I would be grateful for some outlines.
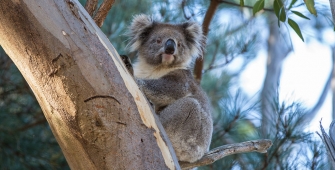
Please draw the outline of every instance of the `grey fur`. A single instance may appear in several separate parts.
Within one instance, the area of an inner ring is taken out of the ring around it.
[[[198,161],[209,148],[213,129],[210,104],[206,95],[194,79],[189,67],[193,57],[200,54],[204,40],[201,28],[197,23],[191,22],[173,25],[173,24],[160,23],[145,15],[135,16],[130,28],[130,43],[131,51],[138,51],[138,61],[135,63],[134,70],[135,77],[141,89],[149,100],[152,102],[163,126],[171,141],[179,161],[190,162]],[[168,39],[172,39],[177,45],[172,58],[164,52],[165,43]],[[163,63],[163,56],[167,57],[167,62]]]

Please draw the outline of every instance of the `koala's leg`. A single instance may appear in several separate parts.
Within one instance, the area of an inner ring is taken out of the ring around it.
[[[190,97],[186,97],[180,99],[169,105],[165,108],[159,113],[159,117],[162,124],[166,131],[173,146],[179,161],[189,162],[193,162],[201,158],[208,149],[210,144],[212,133],[212,122],[210,114],[204,111],[201,106],[199,102],[195,99]]]

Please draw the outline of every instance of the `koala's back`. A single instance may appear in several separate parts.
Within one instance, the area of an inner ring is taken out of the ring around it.
[[[206,111],[206,113],[210,114],[211,112],[210,104],[207,96],[198,83],[194,78],[192,72],[189,70],[183,69],[179,69],[181,70],[176,70],[175,72],[171,72],[171,74],[174,74],[179,76],[176,78],[184,84],[187,84],[189,87],[189,91],[188,89],[189,95],[186,97],[194,98],[199,101],[202,105],[201,107]],[[179,75],[177,74],[181,74]]]
[[[173,145],[179,161],[193,162],[201,158],[208,149],[210,144],[212,133],[212,119],[209,101],[206,95],[194,79],[190,70],[176,70],[165,76],[171,79],[178,80],[178,84],[184,87],[184,92],[176,90],[172,96],[178,97],[178,94],[185,94],[185,90],[186,88],[187,95],[177,99],[166,106],[159,114],[160,119]]]

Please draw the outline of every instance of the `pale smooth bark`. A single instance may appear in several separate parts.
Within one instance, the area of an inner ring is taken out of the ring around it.
[[[183,169],[188,169],[192,168],[211,164],[216,161],[230,155],[241,153],[256,152],[263,153],[267,153],[267,151],[272,145],[272,141],[268,139],[263,139],[261,140],[256,140],[239,143],[230,144],[221,146],[213,149],[206,153],[205,154],[201,159],[195,162],[191,163],[181,162],[180,165]]]
[[[180,169],[174,153],[162,127],[151,110],[145,98],[127,71],[114,48],[81,5],[75,0],[2,0],[0,4],[0,44],[16,65],[28,83],[34,93],[55,136],[64,154],[71,169]]]
[[[332,107],[332,117],[334,121],[335,117],[335,65],[334,67],[335,61],[335,46],[333,46],[332,51],[333,67],[333,73],[332,71],[333,76],[331,84],[332,88],[332,101],[333,99],[332,104],[333,104]],[[335,23],[335,0],[329,0],[330,4],[331,14],[332,12],[333,23]]]
[[[331,78],[332,100],[332,118],[333,120],[329,127],[329,135],[327,134],[322,126],[322,125],[320,120],[320,124],[321,134],[317,132],[324,143],[326,147],[328,155],[329,160],[332,167],[335,168],[335,119],[335,73],[335,46],[333,46],[332,49],[332,58],[333,66]],[[331,14],[332,12],[333,24],[335,21],[335,1],[333,0],[329,0],[330,4]]]
[[[270,29],[268,41],[268,52],[267,65],[266,76],[263,84],[263,88],[261,94],[262,123],[261,131],[263,135],[273,134],[275,130],[275,120],[277,120],[277,117],[275,109],[276,96],[277,96],[279,81],[281,73],[283,61],[292,49],[288,42],[290,42],[287,37],[287,33],[284,29],[280,29],[277,24],[277,17],[271,13],[269,17]]]
[[[333,22],[335,22],[335,0],[329,0],[330,4],[331,13],[332,13]]]
[[[276,125],[276,121],[278,118],[278,114],[275,107],[277,101],[276,97],[278,96],[278,87],[280,83],[280,78],[282,67],[283,62],[287,56],[292,50],[286,29],[287,28],[281,29],[278,27],[277,22],[275,22],[270,25],[270,33],[268,41],[268,49],[267,70],[265,78],[261,95],[262,116],[262,131],[264,135],[270,134],[274,134]],[[306,111],[302,117],[302,121],[307,124],[312,120],[318,112],[326,98],[331,84],[332,75],[330,75],[316,104],[310,109]],[[278,20],[274,14],[271,14],[270,21],[274,21]]]

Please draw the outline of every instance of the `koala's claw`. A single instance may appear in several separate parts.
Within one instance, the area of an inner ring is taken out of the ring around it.
[[[134,74],[133,67],[131,63],[131,61],[129,57],[125,55],[120,55],[120,56],[122,60],[129,72],[133,77]]]

